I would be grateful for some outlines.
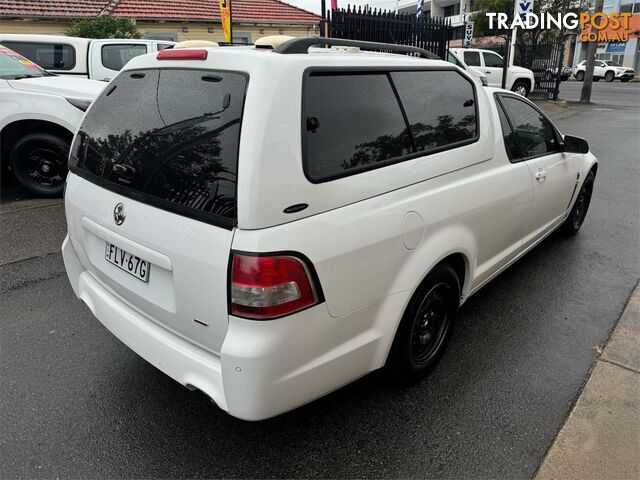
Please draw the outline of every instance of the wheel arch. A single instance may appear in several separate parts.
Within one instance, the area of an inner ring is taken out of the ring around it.
[[[515,87],[515,85],[520,82],[527,84],[528,89],[529,93],[533,91],[534,90],[535,82],[535,77],[533,78],[529,78],[531,77],[524,75],[520,75],[522,76],[515,77],[511,85],[510,91],[511,90]]]
[[[3,164],[8,161],[9,153],[17,141],[27,135],[38,133],[43,133],[55,135],[70,143],[73,137],[73,132],[64,126],[48,120],[34,119],[23,119],[16,120],[4,126],[0,132],[0,154]]]
[[[474,265],[473,260],[476,256],[477,244],[476,238],[470,230],[461,225],[454,225],[432,233],[427,236],[419,247],[408,255],[396,278],[396,284],[392,287],[392,291],[410,291],[412,296],[420,285],[428,275],[437,265],[444,264],[450,265],[459,277],[462,299],[469,292],[473,277]]]

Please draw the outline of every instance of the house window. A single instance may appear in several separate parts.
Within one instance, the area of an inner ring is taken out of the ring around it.
[[[450,5],[444,7],[444,17],[448,17],[453,16],[460,14],[460,5],[459,3],[457,4]]]

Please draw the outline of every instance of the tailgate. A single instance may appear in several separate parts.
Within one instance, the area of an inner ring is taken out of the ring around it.
[[[132,200],[100,187],[70,173],[65,198],[65,205],[69,234],[72,244],[84,267],[119,298],[151,319],[212,352],[219,353],[227,328],[227,271],[233,231],[200,222]],[[144,281],[107,260],[107,243],[148,263],[148,281]],[[120,203],[125,206],[126,220],[117,227],[114,221],[114,207]]]
[[[236,178],[241,121],[247,80],[242,73],[183,68],[179,69],[148,69],[123,71],[91,106],[74,140],[69,161],[70,170],[65,197],[67,221],[72,244],[85,268],[123,301],[162,325],[215,353],[219,353],[227,328],[227,272],[236,214]]]

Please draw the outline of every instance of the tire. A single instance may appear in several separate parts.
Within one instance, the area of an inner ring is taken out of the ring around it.
[[[571,236],[577,234],[583,223],[587,213],[592,195],[595,176],[593,172],[589,172],[579,191],[571,211],[570,211],[569,215],[561,227],[562,230],[566,235]]]
[[[578,71],[575,75],[576,80],[579,81],[583,81],[585,76],[585,73],[582,71]]]
[[[518,80],[513,85],[511,90],[516,93],[522,96],[527,97],[530,92],[529,82],[522,80]]]
[[[605,73],[605,77],[604,78],[606,82],[613,82],[614,78],[615,80],[615,76],[614,72],[610,71],[609,71]]]
[[[409,303],[400,323],[393,342],[387,363],[387,369],[394,380],[401,384],[411,384],[427,376],[436,366],[448,342],[455,323],[460,297],[460,283],[457,275],[451,267],[443,264],[437,266],[430,272],[417,289]]]
[[[40,133],[27,135],[16,142],[10,152],[10,165],[12,172],[18,183],[31,193],[40,196],[54,197],[62,194],[67,173],[67,163],[69,152],[69,143],[56,135]]]
[[[625,78],[621,79],[622,82],[626,82],[625,83],[630,81],[632,79],[630,78]]]

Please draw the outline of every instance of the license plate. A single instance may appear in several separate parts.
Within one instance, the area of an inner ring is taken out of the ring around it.
[[[147,283],[149,279],[150,264],[146,261],[136,256],[131,254],[112,244],[106,241],[105,259],[110,263],[116,266],[140,280]]]

